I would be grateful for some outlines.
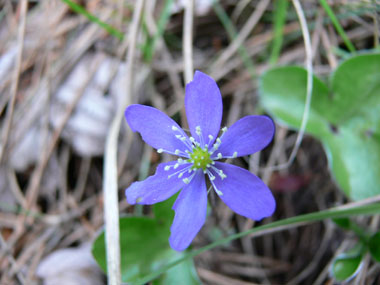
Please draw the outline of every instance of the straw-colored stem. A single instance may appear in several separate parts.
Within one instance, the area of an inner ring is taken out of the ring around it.
[[[129,34],[129,49],[127,55],[127,61],[126,96],[122,97],[124,99],[118,106],[117,112],[112,122],[106,142],[105,151],[104,178],[103,183],[104,203],[105,235],[107,262],[107,268],[108,284],[113,285],[121,284],[120,253],[119,213],[118,203],[117,160],[117,144],[119,131],[125,108],[130,104],[132,95],[133,85],[133,62],[139,25],[142,13],[144,1],[139,0],[135,6],[131,27],[128,32]],[[124,252],[123,254],[129,254]]]

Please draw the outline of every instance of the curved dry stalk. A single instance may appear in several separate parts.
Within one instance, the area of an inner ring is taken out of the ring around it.
[[[25,33],[26,23],[26,16],[28,8],[27,2],[26,0],[22,0],[20,4],[21,5],[20,10],[20,23],[18,27],[18,41],[17,52],[16,63],[13,75],[12,83],[11,88],[11,96],[9,106],[7,110],[6,121],[3,131],[2,136],[2,140],[0,143],[0,163],[2,160],[4,151],[6,147],[12,123],[15,104],[21,68],[23,50]]]
[[[127,94],[123,98],[122,102],[119,103],[116,114],[111,124],[109,132],[107,137],[105,149],[104,177],[103,182],[104,204],[105,236],[107,262],[108,284],[113,285],[121,284],[120,257],[120,244],[119,221],[118,194],[118,189],[117,154],[117,144],[119,131],[125,108],[130,104],[133,90],[133,61],[135,54],[136,41],[143,8],[144,0],[139,0],[135,6],[131,27],[129,31],[129,47],[127,55],[127,71],[126,86]]]
[[[298,17],[300,22],[303,37],[305,46],[306,60],[307,79],[306,96],[305,106],[302,118],[300,129],[297,136],[296,141],[289,158],[287,162],[276,166],[270,167],[271,170],[277,170],[286,168],[290,166],[294,160],[300,147],[301,143],[303,139],[307,124],[309,115],[312,96],[313,82],[313,67],[312,62],[313,58],[312,47],[309,33],[305,16],[301,5],[299,0],[292,0],[294,6]]]
[[[184,74],[185,84],[189,83],[193,78],[193,50],[192,46],[193,32],[193,22],[194,4],[194,0],[187,0],[185,6],[185,10],[183,30],[183,46],[184,68]]]

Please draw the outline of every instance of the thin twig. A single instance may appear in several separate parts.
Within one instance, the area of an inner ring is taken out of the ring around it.
[[[6,256],[12,267],[18,266],[17,265],[17,263],[15,259],[11,253],[10,248],[9,250],[8,246],[1,233],[0,234],[0,246],[2,252],[3,251],[4,251],[4,254],[1,252],[1,255],[4,255]],[[18,279],[21,284],[26,284],[25,282],[25,278],[21,272],[20,271],[16,273],[16,275]]]
[[[313,56],[311,42],[306,20],[301,4],[298,0],[292,0],[294,6],[298,17],[300,22],[302,33],[304,40],[306,59],[307,80],[306,93],[306,97],[305,106],[302,118],[301,126],[299,131],[297,137],[296,141],[289,158],[287,162],[283,164],[278,165],[271,168],[273,170],[277,170],[286,168],[290,166],[293,162],[296,156],[304,136],[305,131],[308,120],[309,115],[312,96],[313,84],[313,67],[312,62]]]
[[[7,110],[6,121],[2,136],[2,142],[0,142],[0,162],[2,161],[3,155],[8,139],[12,123],[14,110],[16,99],[21,68],[24,42],[26,22],[26,17],[28,6],[26,0],[22,0],[20,4],[21,6],[20,11],[21,9],[20,16],[20,23],[18,27],[18,45],[16,61],[11,88],[11,95],[9,107]]]
[[[238,51],[238,50],[243,44],[247,37],[249,36],[267,8],[271,0],[261,0],[250,17],[245,24],[236,38],[232,42],[223,52],[210,69],[211,70],[216,70],[220,69],[233,54]]]
[[[193,20],[194,4],[194,0],[187,0],[185,6],[184,24],[183,31],[183,46],[184,68],[184,76],[185,84],[189,83],[193,78],[193,51],[192,47],[193,35]]]
[[[135,6],[131,27],[129,31],[129,47],[127,57],[127,61],[126,96],[123,97],[124,100],[118,104],[117,112],[113,120],[107,137],[105,149],[104,179],[103,182],[104,204],[105,232],[105,237],[107,257],[108,284],[113,285],[120,284],[121,280],[120,265],[120,248],[119,225],[118,199],[117,166],[117,150],[118,136],[123,115],[126,107],[130,104],[133,90],[133,63],[135,52],[136,42],[138,30],[143,8],[144,0],[139,0]],[[129,254],[124,252],[123,254]]]

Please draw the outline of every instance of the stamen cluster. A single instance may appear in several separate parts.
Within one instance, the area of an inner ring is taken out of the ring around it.
[[[173,165],[167,165],[164,169],[168,172],[171,168],[176,169],[181,165],[186,165],[186,167],[180,169],[180,170],[169,175],[168,178],[175,176],[182,178],[185,172],[192,173],[190,176],[182,179],[185,184],[189,184],[198,170],[202,170],[204,174],[207,174],[214,188],[219,195],[224,194],[218,190],[213,182],[215,179],[215,175],[219,175],[222,180],[228,176],[221,170],[215,167],[215,161],[224,158],[231,158],[221,155],[223,154],[217,151],[221,144],[223,135],[227,131],[227,127],[223,127],[221,136],[217,138],[211,148],[209,150],[209,145],[214,141],[214,137],[211,135],[207,136],[209,140],[206,144],[203,138],[201,126],[196,126],[196,134],[198,138],[196,139],[190,136],[189,138],[184,134],[183,130],[173,125],[172,127],[175,137],[185,144],[186,148],[185,152],[178,149],[175,150],[174,154],[183,157],[177,159],[177,163]],[[237,157],[237,152],[234,152],[232,158]],[[162,149],[156,150],[160,153],[166,151]]]

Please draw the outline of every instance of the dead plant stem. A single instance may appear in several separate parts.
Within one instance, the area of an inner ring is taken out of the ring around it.
[[[184,68],[184,74],[185,84],[189,83],[193,78],[193,49],[192,45],[193,37],[193,22],[194,4],[194,0],[187,0],[185,6],[184,24],[183,31],[183,46]]]
[[[12,83],[11,88],[11,96],[9,104],[9,108],[7,109],[6,122],[3,130],[2,137],[2,141],[0,144],[0,163],[1,163],[8,139],[12,123],[17,93],[22,61],[23,50],[25,33],[26,21],[26,16],[28,8],[27,2],[26,0],[22,0],[20,4],[20,23],[18,27],[18,42],[16,62],[15,68],[14,70]]]
[[[300,22],[305,47],[306,59],[307,80],[306,93],[306,97],[305,106],[302,118],[300,129],[297,136],[296,141],[289,158],[287,162],[283,164],[278,165],[271,168],[273,170],[277,170],[287,168],[292,164],[296,156],[302,141],[306,128],[310,111],[311,100],[312,96],[313,82],[313,64],[312,66],[313,55],[311,42],[306,20],[301,4],[298,0],[292,0],[294,6],[298,17]]]
[[[118,136],[123,115],[126,107],[131,103],[133,88],[133,63],[140,19],[142,14],[144,1],[139,0],[134,7],[133,17],[129,31],[129,47],[127,55],[126,95],[118,105],[117,112],[113,120],[107,137],[105,149],[104,177],[103,182],[104,204],[105,234],[108,284],[113,285],[117,285],[121,283],[120,261],[119,210],[118,205],[118,189],[117,154]],[[123,254],[129,254],[124,252]]]

